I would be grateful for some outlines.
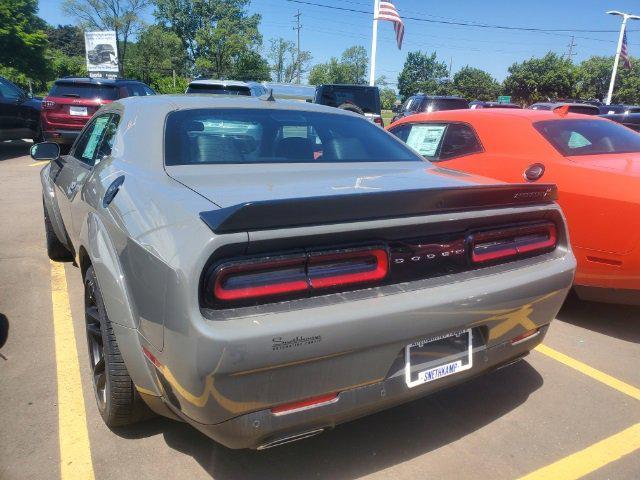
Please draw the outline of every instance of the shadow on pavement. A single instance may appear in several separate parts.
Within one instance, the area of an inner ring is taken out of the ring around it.
[[[599,333],[629,342],[640,343],[640,307],[634,306],[601,303],[582,301],[572,292],[568,297],[557,317],[558,320]]]
[[[164,419],[157,419],[119,433],[124,438],[140,438],[162,433],[169,447],[192,456],[214,479],[283,479],[312,478],[353,479],[388,468],[439,448],[479,429],[515,409],[543,384],[543,378],[527,362],[523,361],[512,366],[478,378],[459,386],[436,393],[428,397],[339,426],[334,430],[303,441],[264,451],[230,450],[221,446],[188,425]]]
[[[0,142],[0,161],[6,160],[23,156],[29,155],[29,150],[33,143],[20,140],[15,140],[17,141]]]

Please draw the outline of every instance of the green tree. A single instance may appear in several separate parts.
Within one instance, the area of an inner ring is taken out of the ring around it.
[[[116,38],[120,73],[123,74],[126,65],[127,51],[131,36],[135,35],[142,25],[141,15],[149,4],[149,0],[65,0],[63,4],[63,11],[69,16],[77,19],[85,29],[114,30],[116,34]]]
[[[495,101],[500,92],[501,86],[490,74],[480,69],[468,66],[465,66],[456,73],[453,78],[453,89],[456,94],[461,96],[470,101],[474,100]]]
[[[126,74],[150,84],[161,77],[172,76],[174,71],[180,74],[186,73],[187,56],[182,43],[175,33],[169,31],[158,25],[153,25],[148,27],[139,35],[137,43],[130,46],[130,54],[126,69]]]
[[[349,83],[351,71],[350,73],[348,66],[344,64],[334,57],[332,57],[328,62],[321,64],[314,65],[311,69],[309,73],[308,83],[311,85],[330,84],[337,83]]]
[[[247,50],[241,54],[237,59],[235,59],[231,77],[238,80],[247,81],[267,81],[271,80],[270,69],[269,63],[258,52],[251,50]]]
[[[521,63],[515,63],[508,68],[509,74],[504,83],[504,90],[518,101],[529,103],[562,98],[570,98],[575,96],[578,76],[577,69],[570,60],[567,60],[552,52],[548,52],[543,58],[532,58]]]
[[[9,71],[13,71],[15,76],[22,74],[34,78],[41,78],[46,70],[45,51],[47,40],[46,34],[42,28],[44,23],[37,17],[37,0],[0,0],[0,66]]]
[[[272,79],[277,82],[291,83],[297,77],[298,69],[300,65],[300,72],[301,76],[306,73],[308,69],[308,65],[312,58],[310,52],[306,51],[301,51],[298,57],[297,49],[294,43],[279,37],[280,38],[270,40],[270,45],[268,57],[271,62]]]
[[[615,85],[612,98],[612,103],[640,104],[640,68],[639,59],[632,58],[631,61],[632,69],[627,69],[619,66]],[[611,62],[611,68],[613,64],[613,59]],[[609,75],[612,73],[609,70]]]
[[[87,76],[86,63],[85,56],[69,56],[64,51],[57,49],[47,49],[46,56],[50,72],[48,78],[51,80],[66,76]]]
[[[435,51],[431,55],[418,51],[408,53],[408,54],[402,70],[398,78],[398,89],[400,96],[404,99],[418,92],[429,93],[434,93],[442,90],[440,84],[442,79],[447,77],[448,71],[447,64],[438,60]]]
[[[345,67],[348,73],[348,81],[345,83],[356,84],[367,84],[367,70],[369,61],[367,51],[363,46],[353,46],[343,51],[341,58],[341,62]]]
[[[156,19],[180,38],[198,72],[219,77],[227,77],[233,75],[235,64],[242,58],[256,58],[254,54],[247,56],[249,51],[257,52],[263,41],[258,28],[261,18],[259,14],[248,15],[247,10],[250,0],[154,0]]]
[[[313,85],[336,83],[355,84],[366,84],[366,77],[368,62],[367,50],[360,46],[353,46],[345,50],[342,54],[340,59],[332,56],[328,62],[314,65],[310,70],[308,82]]]
[[[48,24],[45,30],[48,38],[49,48],[55,49],[70,57],[85,57],[85,50],[84,35],[82,29],[73,25],[59,25],[56,27]]]
[[[391,110],[395,104],[397,100],[397,96],[394,90],[388,87],[380,88],[380,92],[381,108],[384,110]]]
[[[578,69],[578,93],[581,99],[597,99],[601,100],[605,99],[607,94],[614,60],[613,56],[609,57],[601,56],[592,56],[579,64]]]

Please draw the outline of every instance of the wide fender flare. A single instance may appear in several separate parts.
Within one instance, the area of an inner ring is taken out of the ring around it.
[[[114,334],[127,369],[138,390],[149,395],[161,396],[157,378],[149,362],[145,357],[143,352],[140,333],[138,329],[137,315],[135,314],[117,252],[107,229],[103,222],[94,212],[90,212],[80,231],[80,244],[84,246],[95,272],[107,314],[112,324]]]

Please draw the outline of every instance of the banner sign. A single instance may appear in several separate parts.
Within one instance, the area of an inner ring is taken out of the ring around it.
[[[90,77],[99,77],[114,78],[118,76],[118,58],[116,36],[115,31],[97,31],[95,32],[85,32],[85,42],[87,69]]]

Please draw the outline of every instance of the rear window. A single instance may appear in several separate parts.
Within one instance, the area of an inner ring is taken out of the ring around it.
[[[199,84],[190,84],[187,89],[187,93],[215,94],[230,95],[238,95],[251,96],[251,89],[247,86],[234,86]]]
[[[324,86],[318,91],[319,98],[316,99],[316,103],[334,107],[338,107],[346,103],[350,103],[359,107],[363,112],[367,113],[380,114],[379,92],[377,87],[361,87],[339,86]]]
[[[459,109],[468,109],[469,106],[466,100],[462,99],[428,99],[425,105],[425,111],[429,112],[434,111],[454,110]]]
[[[590,155],[640,152],[640,135],[616,123],[599,120],[579,119],[573,120],[551,120],[534,123],[534,127],[564,156]]]
[[[418,161],[424,160],[365,118],[316,112],[256,109],[196,109],[172,112],[167,118],[165,130],[165,163],[169,165],[214,164],[286,163],[365,162]]]
[[[54,97],[63,97],[89,99],[118,100],[118,89],[114,86],[83,83],[55,83],[49,92],[49,96]]]
[[[600,112],[599,108],[594,106],[586,105],[573,105],[569,107],[569,112],[582,114],[593,115],[598,115]]]

